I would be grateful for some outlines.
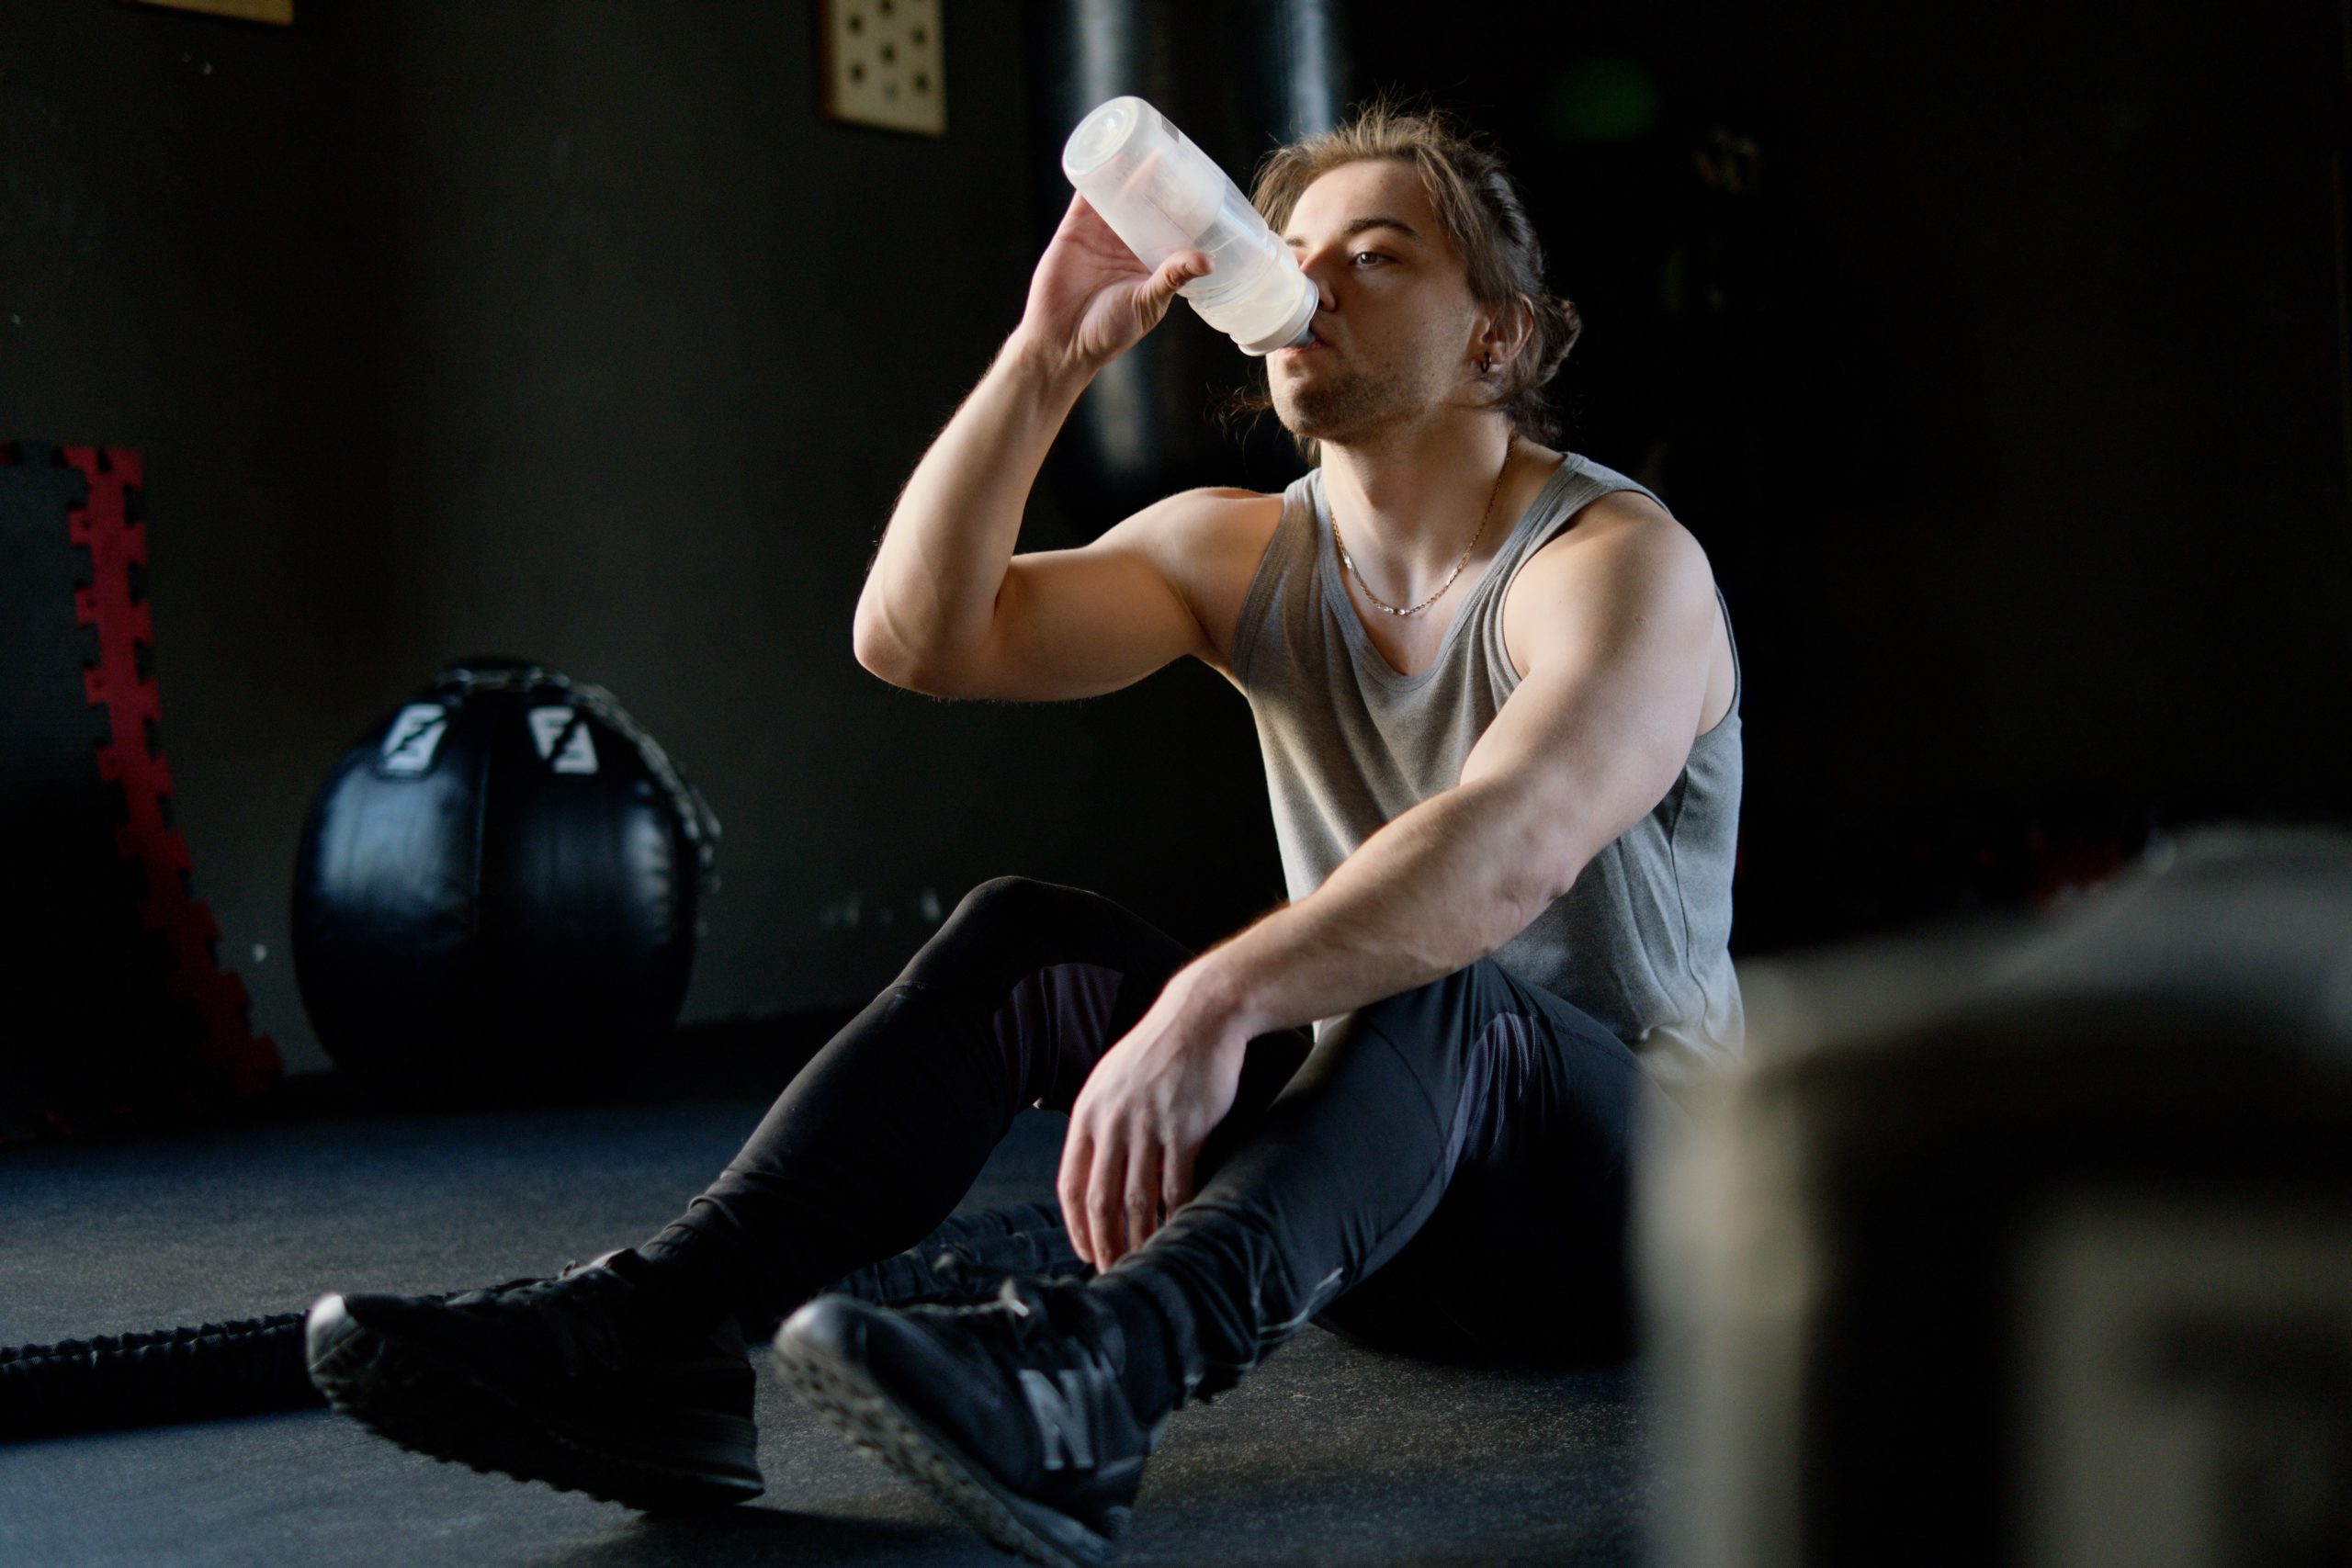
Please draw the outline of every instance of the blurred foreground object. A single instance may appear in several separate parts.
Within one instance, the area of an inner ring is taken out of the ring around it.
[[[2203,829],[2152,853],[2057,924],[2018,934],[2004,951],[1846,971],[1843,986],[1875,990],[1857,1002],[1786,1010],[1790,1027],[1693,1101],[1693,1124],[1661,1139],[1641,1190],[1643,1287],[1673,1493],[1654,1561],[1679,1568],[1775,1568],[1793,1564],[2312,1565],[2352,1562],[2352,835],[2328,828]]]

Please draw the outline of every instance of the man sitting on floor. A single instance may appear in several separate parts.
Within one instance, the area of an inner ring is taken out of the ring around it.
[[[1578,333],[1575,308],[1545,291],[1542,252],[1500,160],[1440,118],[1377,108],[1271,155],[1255,197],[1320,294],[1312,342],[1267,357],[1268,402],[1316,467],[1277,496],[1208,488],[1163,499],[1079,549],[1013,554],[1023,506],[1049,446],[1089,379],[1152,329],[1209,258],[1189,251],[1147,270],[1079,197],[1036,266],[1023,321],[909,479],[874,563],[854,622],[859,660],[892,683],[942,696],[1049,702],[1114,691],[1190,654],[1234,683],[1258,725],[1291,902],[1198,955],[1094,894],[1019,878],[985,883],[790,1085],[728,1169],[662,1233],[556,1280],[452,1303],[327,1296],[309,1322],[313,1376],[336,1403],[410,1447],[654,1508],[747,1497],[760,1489],[743,1337],[789,1313],[775,1347],[787,1375],[828,1416],[1001,1544],[1053,1564],[1106,1557],[1171,1411],[1231,1384],[1310,1319],[1385,1345],[1588,1359],[1625,1354],[1632,1332],[1625,1253],[1629,1141],[1643,1116],[1676,1114],[1662,1092],[1739,1048],[1742,1009],[1726,947],[1741,763],[1736,652],[1704,551],[1648,490],[1562,450],[1542,395]],[[1034,1103],[1070,1112],[1057,1198],[1091,1280],[1013,1280],[987,1305],[894,1310],[812,1292],[920,1238],[955,1207],[1016,1113]]]

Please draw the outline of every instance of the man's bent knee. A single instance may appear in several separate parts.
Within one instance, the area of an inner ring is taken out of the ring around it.
[[[960,922],[1029,928],[1069,908],[1074,898],[1092,897],[1080,890],[1023,876],[1009,875],[989,879],[972,888],[950,914],[949,923]]]

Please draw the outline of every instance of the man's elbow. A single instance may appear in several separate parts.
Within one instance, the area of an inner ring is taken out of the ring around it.
[[[1458,786],[1462,810],[1485,825],[1490,837],[1482,854],[1497,871],[1500,907],[1518,921],[1510,934],[1515,935],[1573,886],[1593,852],[1557,806],[1556,797],[1545,798],[1524,779],[1500,777]]]
[[[1551,875],[1541,878],[1534,884],[1532,892],[1527,896],[1521,906],[1526,917],[1521,929],[1539,917],[1555,902],[1568,892],[1576,880],[1574,873],[1563,875]]]
[[[1595,851],[1580,837],[1549,825],[1536,835],[1522,865],[1528,877],[1527,899],[1532,907],[1531,920],[1573,887]]]
[[[888,683],[904,690],[922,692],[921,672],[900,642],[891,637],[879,620],[859,616],[853,623],[853,653],[859,666]]]

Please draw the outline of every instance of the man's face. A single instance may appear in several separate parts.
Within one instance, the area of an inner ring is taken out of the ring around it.
[[[1469,292],[1464,260],[1443,231],[1413,165],[1384,158],[1347,164],[1320,176],[1302,193],[1282,235],[1322,295],[1322,306],[1314,321],[1316,343],[1269,355],[1270,391],[1277,416],[1293,434],[1346,444],[1421,423],[1456,400],[1475,356],[1478,310]]]

